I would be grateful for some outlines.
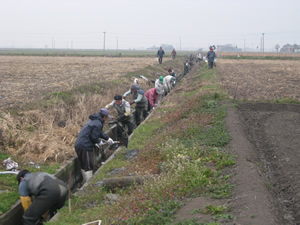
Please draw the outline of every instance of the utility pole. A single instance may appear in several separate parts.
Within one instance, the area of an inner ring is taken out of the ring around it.
[[[264,54],[264,33],[262,33],[262,51]]]
[[[246,39],[244,39],[244,51],[245,53],[246,45]]]
[[[117,51],[118,49],[118,37],[116,38],[117,42]]]
[[[260,40],[260,52],[262,52],[262,37]]]
[[[104,33],[104,44],[103,49],[105,52],[105,36],[106,32],[102,32]]]
[[[180,52],[181,50],[181,36],[180,38]]]

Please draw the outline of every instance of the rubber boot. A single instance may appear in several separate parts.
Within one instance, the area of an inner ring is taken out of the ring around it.
[[[81,170],[83,179],[83,184],[84,182],[85,184],[87,179],[85,170]]]
[[[93,171],[91,170],[89,171],[87,171],[85,172],[86,176],[86,182],[89,182],[93,175]]]

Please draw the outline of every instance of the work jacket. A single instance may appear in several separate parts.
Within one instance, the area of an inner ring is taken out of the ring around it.
[[[147,104],[148,101],[146,97],[145,96],[144,92],[140,86],[139,85],[136,92],[132,92],[132,90],[131,89],[125,93],[124,94],[123,96],[126,97],[130,94],[134,95],[133,96],[134,102],[135,102],[137,107],[141,107]]]
[[[216,57],[216,55],[214,51],[210,52],[210,50],[207,54],[207,57],[206,57],[209,62],[214,62],[214,60]]]
[[[145,95],[149,102],[152,108],[156,106],[154,105],[157,104],[159,95],[158,94],[156,90],[156,88],[151,88],[153,89],[149,89],[145,94]]]
[[[107,135],[102,131],[103,127],[103,120],[100,114],[100,112],[99,112],[89,116],[89,121],[84,125],[79,134],[75,143],[75,148],[80,148],[78,149],[86,150],[92,152],[94,147],[96,143],[100,143],[100,138],[107,140],[109,139],[109,136]]]
[[[165,53],[163,49],[161,50],[159,49],[157,53],[157,54],[159,57],[163,57],[163,56]]]

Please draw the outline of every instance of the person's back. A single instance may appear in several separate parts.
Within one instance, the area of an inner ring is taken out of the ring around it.
[[[75,148],[78,148],[92,152],[94,147],[95,147],[95,143],[97,143],[100,141],[99,138],[102,138],[106,140],[109,138],[106,134],[102,132],[103,124],[104,122],[99,112],[89,116],[89,118],[88,122],[84,125],[79,134],[76,140],[75,144]]]
[[[24,178],[20,185],[20,188],[22,188],[22,182],[26,182],[28,194],[31,196],[33,195],[36,196],[40,195],[40,192],[45,190],[54,191],[56,188],[56,192],[60,192],[62,191],[64,192],[60,194],[64,194],[67,190],[66,186],[63,182],[52,175],[42,172],[37,172],[39,173],[29,174]]]
[[[173,76],[169,75],[168,74],[165,78],[164,76],[164,83],[166,90],[166,92],[170,92],[172,88],[172,84]]]
[[[145,95],[147,98],[152,108],[155,107],[156,103],[157,105],[159,95],[158,94],[156,90],[156,88],[152,88],[148,90],[145,94]]]
[[[24,208],[23,224],[36,224],[40,220],[44,213],[48,211],[51,218],[57,210],[63,207],[64,204],[67,199],[68,193],[67,185],[62,181],[51,175],[47,173],[41,172],[36,173],[32,174],[25,170],[21,170],[17,176],[17,179],[19,183],[19,192],[23,208]],[[31,203],[30,199],[33,195],[35,197]]]

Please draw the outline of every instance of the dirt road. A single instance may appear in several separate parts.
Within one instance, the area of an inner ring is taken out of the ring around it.
[[[221,79],[221,84],[229,93],[232,99],[254,101],[251,103],[237,103],[237,107],[228,106],[226,124],[232,138],[226,149],[236,156],[236,164],[231,171],[233,177],[232,182],[235,186],[232,197],[228,199],[219,200],[203,197],[193,199],[180,209],[177,214],[180,219],[193,217],[202,222],[207,219],[207,215],[195,216],[190,215],[191,211],[209,204],[218,205],[230,205],[234,220],[225,219],[217,221],[222,224],[233,225],[293,225],[300,224],[300,108],[300,104],[288,104],[256,103],[255,101],[273,101],[277,99],[289,98],[291,100],[300,101],[300,76],[299,71],[300,61],[285,61],[229,60],[219,60],[217,69]]]

